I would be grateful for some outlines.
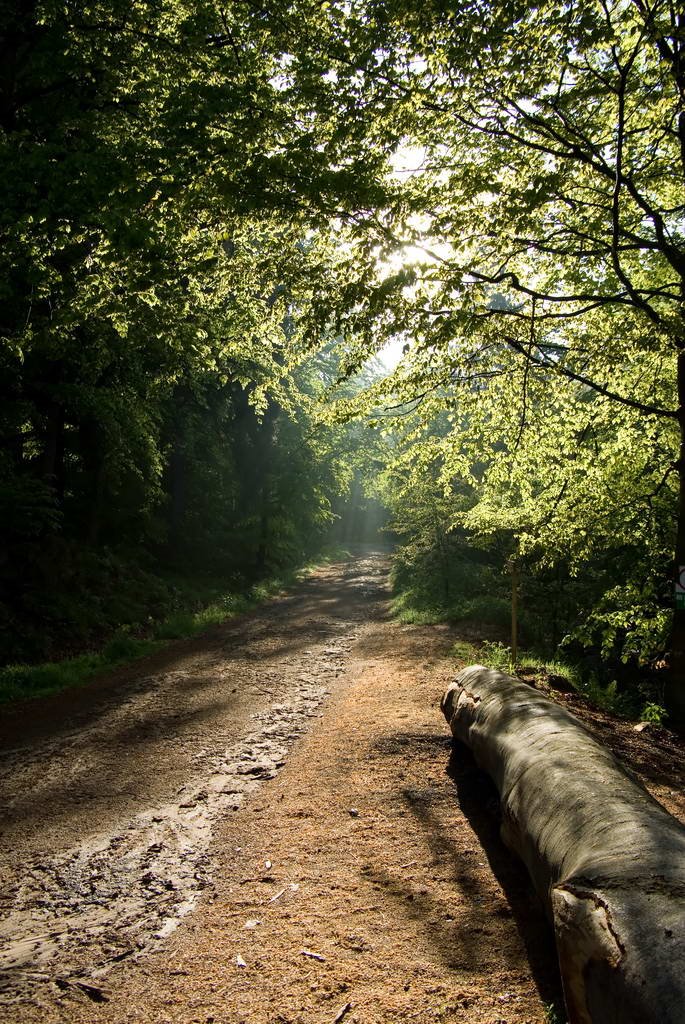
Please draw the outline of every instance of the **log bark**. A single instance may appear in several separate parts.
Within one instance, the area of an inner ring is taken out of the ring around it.
[[[454,736],[470,747],[479,766],[491,776],[500,792],[503,840],[523,859],[554,927],[569,1024],[683,1024],[685,1020],[685,830],[575,717],[531,687],[500,672],[473,665],[460,673],[443,697],[442,708]]]

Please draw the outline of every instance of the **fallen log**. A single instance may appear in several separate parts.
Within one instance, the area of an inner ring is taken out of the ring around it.
[[[463,670],[446,692],[441,705],[453,735],[472,749],[477,764],[491,776],[500,794],[503,841],[523,859],[554,927],[569,1024],[685,1024],[685,830],[575,717],[553,701],[521,681],[478,665]]]

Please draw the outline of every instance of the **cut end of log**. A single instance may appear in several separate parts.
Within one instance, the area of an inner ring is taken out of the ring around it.
[[[468,687],[468,673],[479,673],[488,671],[487,667],[480,665],[473,665],[463,670],[459,675],[456,681],[450,684],[447,688],[441,700],[441,710],[445,716],[448,722],[450,722],[457,709],[458,700],[466,701],[471,700],[476,703],[481,699],[478,696],[470,693]]]

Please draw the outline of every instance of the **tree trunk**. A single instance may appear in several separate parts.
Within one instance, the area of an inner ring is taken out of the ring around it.
[[[515,558],[511,563],[511,662],[515,666],[518,658],[518,608],[519,586],[519,568],[518,563]]]
[[[79,426],[79,452],[83,469],[84,478],[82,491],[84,508],[83,517],[83,537],[88,544],[94,547],[99,542],[105,482],[104,461],[104,449],[102,432],[97,420],[90,417],[83,420]]]
[[[681,730],[685,727],[685,590],[679,589],[685,582],[685,351],[680,351],[677,366],[679,407],[680,449],[678,462],[679,496],[675,551],[675,577],[676,585],[674,614],[671,641],[671,657],[670,670],[666,693],[666,701],[672,725]]]
[[[51,401],[47,405],[45,412],[45,427],[43,437],[42,468],[42,477],[55,491],[60,502],[64,495],[64,412],[58,403]]]
[[[442,708],[454,736],[472,748],[477,764],[492,776],[501,796],[503,840],[523,859],[554,926],[569,1024],[681,1024],[685,1019],[685,829],[658,804],[577,719],[535,689],[502,673],[474,665],[461,673],[443,697]]]
[[[440,522],[437,511],[434,508],[434,524],[436,540],[438,548],[441,568],[443,597],[447,606],[450,600],[450,561],[445,533]]]
[[[175,429],[169,461],[170,529],[169,537],[171,549],[175,550],[182,545],[184,519],[186,507],[186,465],[183,432],[180,422]]]
[[[272,500],[272,467],[275,423],[281,410],[279,404],[272,400],[260,419],[256,421],[255,447],[253,454],[258,475],[258,494],[257,507],[259,511],[259,529],[255,559],[255,570],[260,574],[265,571],[270,553],[270,527]]]
[[[269,514],[268,495],[264,485],[260,490],[259,500],[260,514],[259,522],[260,522],[255,564],[256,570],[260,575],[264,572],[267,564],[269,533]]]

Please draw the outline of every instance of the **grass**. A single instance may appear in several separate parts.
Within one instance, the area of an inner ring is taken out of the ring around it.
[[[508,600],[492,595],[477,595],[448,602],[438,602],[411,588],[406,588],[392,600],[392,613],[402,624],[429,625],[445,622],[473,621],[483,622],[505,628],[510,624],[511,612]]]
[[[558,1008],[555,1003],[551,1003],[544,1006],[545,1018],[545,1024],[566,1024],[566,1016],[564,1012]]]
[[[541,682],[564,681],[594,706],[616,716],[658,727],[667,724],[668,714],[663,705],[663,688],[647,675],[641,678],[627,678],[607,663],[598,671],[589,668],[588,659],[564,660],[549,652],[553,640],[544,630],[545,610],[539,605],[539,593],[532,611],[519,609],[519,635],[523,644],[537,647],[539,651],[519,650],[515,666],[512,661],[511,650],[505,643],[493,641],[477,643],[460,640],[452,647],[452,656],[467,664],[482,664],[508,673],[534,677]],[[435,566],[428,567],[419,560],[396,561],[392,577],[394,596],[391,606],[394,617],[404,624],[425,625],[448,623],[463,627],[467,635],[509,636],[511,620],[511,595],[503,591],[503,581],[490,566],[474,561],[454,561],[454,570],[448,581],[450,597],[445,595],[445,581]],[[611,676],[615,672],[623,681],[623,687]]]
[[[596,684],[591,689],[584,683],[573,665],[558,659],[542,657],[534,652],[520,651],[514,665],[510,647],[500,642],[485,641],[477,645],[469,642],[457,641],[451,649],[452,656],[468,663],[478,663],[488,667],[512,674],[533,675],[543,678],[562,678],[574,689],[592,699],[594,694],[596,704],[607,691]]]
[[[121,627],[100,651],[81,654],[70,658],[33,665],[15,664],[0,668],[0,704],[48,695],[67,689],[85,685],[97,676],[159,650],[172,641],[197,635],[226,620],[248,611],[301,579],[317,565],[345,557],[345,552],[336,550],[324,555],[317,561],[238,589],[222,591],[215,587],[178,580],[180,598],[193,606],[180,609],[138,628]]]
[[[614,715],[632,720],[637,719],[658,726],[663,725],[668,716],[666,710],[659,704],[649,700],[640,708],[639,697],[635,694],[618,692],[616,680],[603,685],[593,676],[582,676],[574,664],[558,659],[541,656],[534,652],[520,651],[515,665],[512,661],[511,649],[503,643],[485,641],[478,645],[467,641],[459,640],[451,647],[451,656],[468,664],[479,664],[515,675],[528,676],[532,675],[543,681],[558,679],[563,680],[595,706]]]
[[[468,665],[473,664],[481,664],[482,660],[479,649],[476,645],[468,641],[458,640],[453,645],[450,652],[452,656]]]
[[[250,586],[247,590],[233,591],[224,594],[195,611],[179,611],[167,617],[155,627],[154,638],[161,640],[171,640],[193,636],[235,616],[249,611],[287,587],[299,581],[318,564],[328,559],[323,558],[317,563],[313,563],[261,581]]]
[[[160,641],[117,634],[100,653],[87,653],[57,662],[49,662],[37,665],[10,665],[0,669],[0,703],[44,696],[69,688],[82,686],[101,673],[151,653],[162,645]]]

